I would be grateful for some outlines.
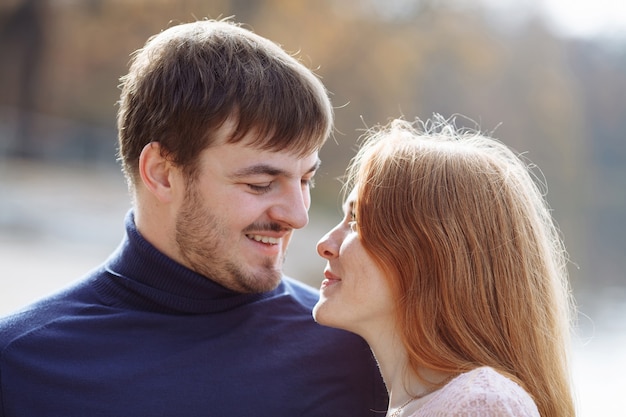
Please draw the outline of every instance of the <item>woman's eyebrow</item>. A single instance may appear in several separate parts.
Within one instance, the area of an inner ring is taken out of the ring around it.
[[[348,200],[347,199],[345,203],[344,204],[344,214],[346,214],[347,215],[352,213],[354,209],[354,205],[355,201],[352,199]]]

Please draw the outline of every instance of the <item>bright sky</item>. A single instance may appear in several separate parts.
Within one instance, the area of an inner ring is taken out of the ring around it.
[[[605,38],[616,37],[626,40],[626,0],[480,0],[494,12],[494,16],[505,25],[513,24],[530,16],[537,12],[542,13],[557,32],[569,37],[589,37],[600,36]],[[475,0],[453,0],[454,2],[467,6],[475,5]]]
[[[586,37],[618,38],[622,41],[626,40],[626,0],[445,0],[446,4],[468,10],[485,5],[491,12],[491,16],[496,24],[500,24],[504,27],[513,27],[539,15],[557,32],[567,37],[588,38]],[[385,14],[391,17],[398,17],[423,0],[370,0],[369,4],[377,10],[379,14]]]
[[[542,0],[537,3],[544,8],[555,24],[556,29],[561,31],[565,34],[577,37],[583,37],[599,35],[602,36],[619,36],[626,39],[626,0]]]

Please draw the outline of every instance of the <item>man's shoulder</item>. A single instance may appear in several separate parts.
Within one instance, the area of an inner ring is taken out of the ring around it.
[[[282,285],[285,293],[292,297],[295,301],[299,303],[310,312],[319,299],[319,292],[318,290],[303,282],[287,276],[283,276]]]
[[[369,348],[361,337],[349,332],[342,330],[321,325],[314,321],[312,313],[313,308],[319,299],[319,291],[304,282],[288,277],[283,277],[283,295],[290,297],[289,306],[289,314],[283,314],[283,317],[289,317],[289,321],[298,322],[305,326],[309,329],[311,337],[318,339],[317,343],[324,344],[333,344],[337,350],[341,346],[353,352],[355,348],[361,348],[369,354]],[[306,339],[303,335],[307,332],[301,332],[302,340]]]
[[[67,319],[81,302],[81,296],[85,292],[87,283],[83,280],[75,283],[55,293],[40,299],[5,316],[0,318],[0,351],[14,341],[38,330],[60,319]]]

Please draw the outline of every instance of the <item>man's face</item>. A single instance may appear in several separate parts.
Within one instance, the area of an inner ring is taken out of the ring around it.
[[[228,288],[240,292],[264,292],[275,288],[280,282],[285,254],[294,229],[303,228],[308,222],[308,210],[310,206],[310,183],[319,164],[317,151],[302,158],[287,152],[271,152],[250,147],[245,139],[235,144],[218,144],[201,152],[198,175],[179,196],[180,204],[176,216],[175,235],[178,257],[186,266]]]

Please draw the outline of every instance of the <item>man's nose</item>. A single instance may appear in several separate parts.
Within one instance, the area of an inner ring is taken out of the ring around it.
[[[270,208],[269,213],[271,219],[293,229],[298,229],[302,228],[308,224],[309,218],[308,212],[310,205],[310,198],[308,189],[304,190],[301,186],[296,187],[294,186],[287,189],[282,193],[279,200]]]

